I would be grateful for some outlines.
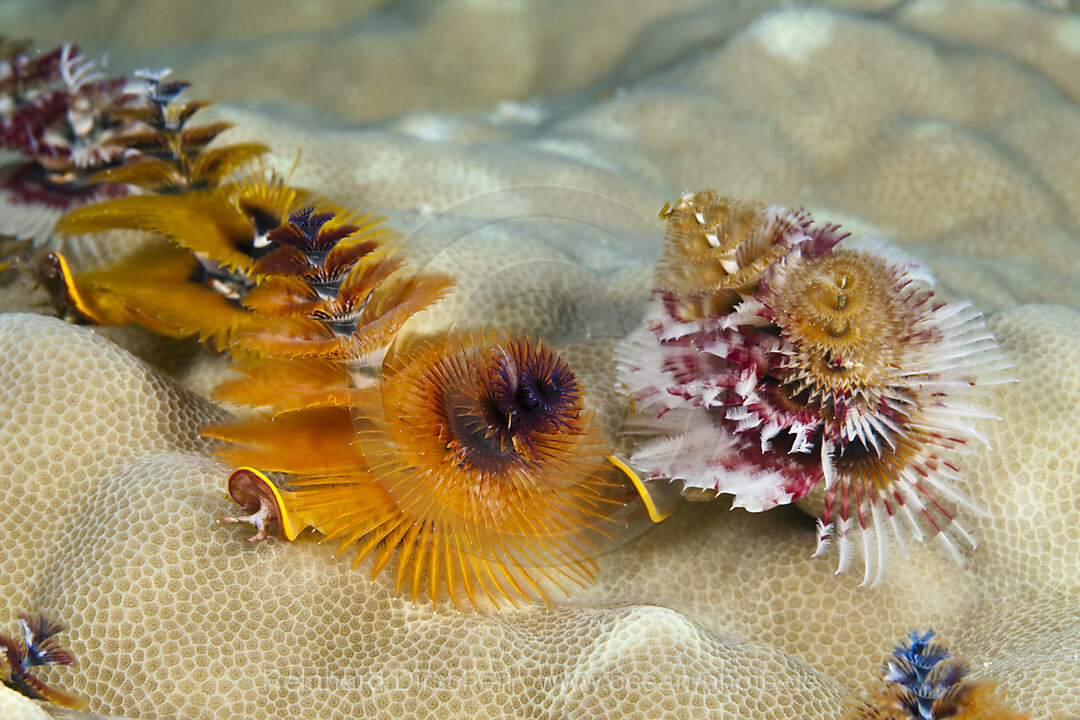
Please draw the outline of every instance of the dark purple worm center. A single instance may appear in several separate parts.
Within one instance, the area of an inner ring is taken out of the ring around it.
[[[520,437],[538,433],[547,433],[572,430],[580,415],[582,390],[571,368],[546,347],[533,347],[522,341],[516,341],[503,351],[496,350],[491,376],[491,400],[494,419],[512,435]]]

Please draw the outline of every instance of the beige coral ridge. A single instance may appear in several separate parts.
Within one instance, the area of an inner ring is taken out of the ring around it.
[[[751,515],[718,502],[683,506],[667,522],[601,558],[598,579],[553,608],[457,613],[394,597],[391,578],[375,579],[309,540],[247,544],[242,529],[213,522],[233,509],[224,493],[229,468],[215,462],[198,429],[224,417],[223,410],[96,331],[29,314],[0,314],[0,584],[6,589],[0,627],[10,629],[19,610],[47,610],[64,619],[79,666],[46,669],[49,680],[91,698],[91,711],[133,718],[363,717],[514,718],[838,717],[844,698],[865,688],[896,641],[911,629],[932,630],[982,678],[997,680],[1007,701],[1040,717],[1080,715],[1080,571],[1080,485],[1080,313],[1079,165],[1063,148],[1079,146],[1077,19],[1027,1],[866,3],[858,15],[822,8],[780,10],[757,18],[749,3],[681,4],[624,19],[584,73],[575,54],[544,84],[515,69],[513,93],[487,84],[457,107],[384,120],[379,128],[328,131],[247,109],[218,110],[239,125],[226,139],[266,141],[285,171],[302,151],[293,180],[344,206],[370,208],[391,217],[413,266],[454,274],[460,281],[443,305],[416,318],[415,329],[432,334],[495,320],[515,332],[542,332],[579,372],[604,430],[616,434],[626,411],[611,359],[616,342],[640,321],[663,234],[657,211],[683,191],[708,187],[750,200],[811,208],[817,217],[894,241],[932,266],[945,297],[968,298],[985,312],[1017,379],[994,398],[989,450],[965,458],[966,493],[987,515],[968,519],[980,546],[958,567],[932,547],[914,546],[877,589],[858,588],[858,577],[834,577],[832,563],[809,558],[814,521],[793,507]],[[597,89],[601,91],[492,113],[476,110],[497,95]],[[423,69],[401,62],[400,94],[383,111],[421,107]],[[196,363],[166,369],[204,391],[220,364],[202,355]],[[459,2],[441,5],[433,24],[495,12],[489,3]],[[0,687],[0,716],[36,719],[43,709]],[[357,65],[324,63],[320,86],[343,88]],[[540,20],[492,43],[552,37],[553,27]],[[67,7],[58,21],[82,29],[72,13],[102,11],[105,0]],[[2,306],[25,310],[27,297],[7,291]],[[151,8],[140,6],[129,19],[153,26]],[[485,58],[461,57],[470,72]],[[152,343],[139,354],[161,358]],[[315,13],[306,27],[326,27]]]
[[[12,484],[4,494],[4,516],[25,518],[4,540],[3,576],[20,579],[11,602],[51,608],[68,620],[82,668],[66,677],[100,709],[203,717],[208,706],[243,717],[288,709],[298,715],[337,707],[337,692],[379,717],[408,714],[419,704],[435,704],[443,717],[464,716],[475,707],[525,717],[555,704],[572,717],[674,710],[667,689],[700,694],[706,708],[779,717],[831,713],[845,693],[873,674],[873,659],[908,627],[925,624],[949,629],[955,651],[982,660],[1014,701],[1065,710],[1076,644],[1063,611],[1077,594],[1075,573],[1048,554],[1056,543],[1076,541],[1068,512],[1075,489],[1065,468],[1076,462],[1052,435],[994,433],[998,452],[974,468],[976,478],[1000,477],[972,488],[977,503],[1013,509],[1006,522],[980,521],[974,529],[985,542],[967,569],[958,568],[931,551],[919,551],[878,590],[868,592],[806,557],[807,519],[792,511],[759,516],[719,513],[707,505],[687,509],[646,537],[603,558],[599,582],[552,612],[537,609],[504,616],[436,612],[393,597],[386,581],[371,582],[312,543],[246,545],[234,529],[215,526],[211,520],[229,506],[221,491],[227,470],[209,460],[194,431],[217,412],[92,332],[34,315],[5,315],[0,322],[0,347],[5,358],[0,439],[9,450],[1,474]],[[994,325],[1022,380],[996,406],[1008,422],[1040,427],[1019,398],[1045,381],[1051,357],[1080,357],[1080,317],[1070,311],[1030,306],[1001,314]],[[1057,417],[1080,406],[1080,383],[1059,383],[1059,396],[1043,410]],[[229,680],[224,687],[206,673],[211,666]],[[1065,501],[1050,506],[1034,486]],[[1054,341],[1039,338],[1048,326],[1060,329]],[[736,693],[750,676],[768,680]],[[1041,444],[1046,452],[1032,459],[1027,449]]]

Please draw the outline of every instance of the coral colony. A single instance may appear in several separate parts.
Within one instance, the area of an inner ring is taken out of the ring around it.
[[[356,547],[355,564],[370,557],[373,578],[396,559],[394,587],[417,601],[486,604],[548,601],[552,592],[593,578],[595,560],[636,500],[629,475],[653,518],[670,479],[696,499],[731,493],[735,505],[756,512],[821,493],[817,554],[836,541],[840,572],[861,556],[865,584],[881,580],[891,545],[933,537],[957,555],[956,541],[975,544],[957,517],[962,458],[983,440],[976,427],[991,387],[1007,380],[1007,365],[977,310],[935,299],[931,274],[921,264],[880,242],[851,243],[836,225],[816,223],[807,211],[738,201],[708,191],[686,194],[660,214],[668,221],[667,243],[645,322],[619,348],[620,377],[635,407],[628,429],[640,440],[626,459],[615,458],[586,407],[586,390],[566,361],[541,340],[482,330],[421,338],[407,328],[408,319],[439,302],[454,284],[450,277],[412,270],[387,244],[396,237],[377,217],[327,209],[258,164],[267,146],[214,142],[229,124],[194,122],[206,104],[181,100],[186,83],[166,81],[167,72],[139,71],[131,81],[105,80],[71,45],[34,57],[22,43],[0,42],[0,141],[25,159],[2,179],[5,202],[68,209],[55,228],[61,237],[129,229],[154,235],[125,259],[92,272],[79,271],[59,249],[48,254],[63,315],[104,326],[135,322],[167,336],[195,336],[229,355],[239,378],[220,385],[215,398],[249,409],[242,417],[204,430],[223,442],[218,454],[234,466],[228,491],[248,514],[222,520],[252,524],[258,541],[275,529],[288,541],[310,528],[341,550]],[[924,636],[913,632],[887,665],[883,688],[859,706],[855,718],[1021,718],[997,706],[989,686],[964,681],[964,670]],[[30,696],[79,707],[85,701],[49,688],[28,671],[37,665],[74,664],[74,656],[55,640],[63,626],[39,616],[20,616],[21,641],[0,636],[9,667],[5,684]],[[51,235],[51,219],[20,232]]]
[[[881,683],[856,704],[846,716],[847,720],[943,720],[950,717],[956,720],[1025,720],[1031,715],[1011,710],[1002,704],[992,683],[967,680],[965,665],[949,658],[949,650],[931,642],[935,632],[920,633],[911,631],[907,644],[901,642],[894,651],[892,658],[886,662]]]
[[[77,663],[72,651],[61,644],[56,636],[65,630],[64,624],[41,614],[30,615],[22,613],[17,617],[22,637],[12,638],[0,633],[0,644],[7,662],[7,675],[3,680],[4,685],[33,699],[49,701],[69,708],[86,709],[87,699],[50,687],[31,672],[32,668],[54,665],[72,666]]]
[[[820,485],[824,491],[816,554],[824,553],[834,537],[839,551],[838,572],[848,569],[860,548],[865,584],[881,581],[890,544],[934,537],[958,558],[954,538],[973,546],[975,542],[956,517],[961,457],[983,440],[974,423],[988,414],[980,405],[993,386],[1006,380],[1007,365],[979,312],[966,304],[945,304],[934,297],[930,272],[880,242],[867,243],[874,251],[842,247],[846,235],[835,225],[815,223],[807,211],[756,205],[701,192],[687,194],[661,215],[668,220],[667,247],[658,271],[657,288],[642,327],[628,338],[620,351],[622,379],[637,409],[631,430],[648,436],[631,455],[630,462],[649,481],[678,479],[687,495],[731,493],[734,505],[754,512],[801,499]]]
[[[622,378],[636,409],[629,428],[642,437],[627,459],[614,458],[588,415],[584,390],[572,369],[542,341],[484,331],[439,338],[415,338],[405,326],[411,316],[440,301],[453,279],[411,270],[386,244],[395,236],[377,217],[329,211],[258,164],[266,145],[216,143],[229,124],[196,122],[206,103],[182,100],[186,83],[166,81],[167,72],[140,71],[130,82],[103,81],[69,46],[38,58],[8,44],[1,80],[5,142],[36,149],[35,163],[98,169],[80,181],[123,188],[124,195],[73,208],[56,225],[60,236],[133,229],[155,234],[139,250],[109,267],[80,273],[60,251],[49,254],[63,311],[70,317],[104,326],[136,322],[164,335],[195,336],[230,354],[243,379],[219,387],[217,397],[257,411],[205,432],[228,443],[220,453],[237,466],[229,487],[261,540],[275,524],[287,540],[309,527],[373,560],[376,574],[397,554],[397,588],[430,597],[545,600],[562,579],[586,582],[615,515],[632,500],[621,471],[637,486],[652,517],[666,480],[676,479],[687,496],[731,493],[736,505],[755,512],[804,498],[820,487],[819,555],[835,540],[841,571],[861,556],[865,584],[881,580],[891,545],[934,537],[958,556],[957,541],[974,544],[957,516],[961,460],[979,441],[980,403],[1008,368],[980,314],[967,304],[945,304],[934,297],[930,272],[881,242],[851,244],[837,226],[818,223],[805,211],[737,201],[708,192],[688,193],[661,213],[668,222],[667,245],[645,322],[620,348]],[[66,123],[67,146],[52,141],[56,123]],[[286,473],[288,487],[278,486],[265,473]]]

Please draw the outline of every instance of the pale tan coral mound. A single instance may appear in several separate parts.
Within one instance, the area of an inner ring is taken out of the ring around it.
[[[994,451],[969,458],[970,480],[962,490],[990,515],[967,518],[980,545],[963,568],[955,566],[933,547],[914,546],[910,560],[896,559],[883,586],[872,590],[856,588],[858,578],[833,576],[830,564],[811,560],[813,521],[790,508],[758,515],[706,505],[685,507],[669,521],[611,557],[596,585],[583,592],[584,598],[606,598],[630,593],[684,613],[707,628],[767,642],[858,686],[876,674],[875,652],[883,658],[892,637],[900,638],[911,628],[933,628],[948,641],[957,656],[971,660],[975,674],[996,680],[1016,707],[1033,709],[1039,715],[1077,711],[1075,659],[1080,651],[1080,586],[1077,581],[1075,548],[1080,540],[1080,496],[1075,479],[1080,456],[1075,427],[1080,426],[1080,313],[1053,306],[1022,306],[990,319],[1004,352],[1014,363],[1019,382],[1006,387],[991,408],[1003,419],[991,427],[989,439]]]
[[[38,703],[22,696],[4,686],[0,685],[0,716],[8,720],[47,720],[51,717]]]
[[[998,520],[977,523],[983,547],[965,570],[922,547],[879,590],[867,591],[806,556],[811,523],[793,510],[754,516],[709,505],[686,508],[667,524],[602,560],[602,577],[565,607],[499,615],[440,613],[393,598],[385,580],[372,583],[312,543],[246,545],[237,530],[211,521],[229,506],[221,492],[226,470],[208,459],[193,430],[213,413],[206,403],[154,377],[142,364],[91,332],[35,316],[5,315],[0,321],[3,424],[0,439],[6,449],[2,515],[26,518],[5,535],[1,573],[14,605],[47,608],[66,618],[81,665],[68,684],[93,698],[93,709],[147,716],[249,716],[284,708],[301,715],[341,707],[333,694],[342,692],[376,717],[426,710],[440,717],[532,715],[550,707],[566,709],[562,716],[675,716],[687,707],[671,698],[691,696],[700,709],[777,717],[829,715],[844,692],[875,673],[877,656],[909,627],[933,625],[1020,705],[1046,712],[1072,709],[1078,593],[1061,548],[1075,542],[1075,450],[1054,426],[1079,422],[1080,386],[1057,375],[1057,399],[1039,404],[1017,402],[1046,384],[1050,359],[1080,358],[1080,319],[1071,311],[1033,306],[1003,314],[994,322],[1021,380],[997,406],[1006,421],[992,439],[1000,450],[977,464],[972,498],[1000,512]],[[1031,428],[1030,432],[1008,434],[1008,426]],[[784,688],[779,706],[767,699]],[[769,681],[746,687],[748,676]]]
[[[0,5],[0,22],[48,44],[78,39],[90,50],[109,51],[113,65],[123,69],[183,61],[185,76],[220,101],[302,101],[353,120],[372,121],[409,110],[489,110],[500,101],[527,100],[535,95],[588,90],[594,84],[609,86],[642,76],[679,58],[686,49],[719,42],[765,10],[783,4],[777,0],[760,0],[718,3],[701,0],[626,3],[621,0],[518,2],[455,0],[427,3],[380,0],[328,0],[300,3],[283,0],[235,0],[227,4],[198,0],[178,4],[169,0],[87,0],[78,7],[56,0],[41,0],[26,6]],[[492,115],[529,124],[547,115],[541,104],[505,102]],[[835,7],[874,11],[896,5],[899,0],[828,0]]]
[[[430,120],[441,129],[417,138],[408,122],[359,132],[306,130],[250,112],[220,108],[220,114],[240,124],[231,137],[239,140],[272,138],[284,169],[302,149],[296,182],[320,189],[341,203],[420,212],[415,238],[421,244],[431,228],[423,220],[448,212],[497,220],[532,211],[576,218],[592,209],[596,197],[625,208],[617,218],[634,228],[682,190],[711,187],[724,194],[815,209],[817,214],[909,244],[936,269],[949,292],[978,301],[987,311],[1028,301],[1080,304],[1080,248],[1074,239],[1080,217],[1076,155],[1063,150],[1080,146],[1080,110],[1050,77],[977,40],[1005,35],[1016,14],[1054,15],[1062,26],[1075,20],[1016,1],[1011,12],[970,13],[969,26],[982,29],[971,40],[920,33],[880,20],[817,8],[768,13],[715,49],[698,53],[615,94],[583,105],[560,106],[540,132],[479,127],[464,116],[432,113]],[[548,186],[580,191],[579,197],[554,207],[546,197],[507,192],[519,187]],[[1076,72],[1079,56],[1061,63]]]
[[[998,680],[1009,700],[1042,716],[1080,713],[1076,660],[1080,654],[1079,517],[1080,319],[1068,306],[1080,306],[1080,165],[1068,148],[1080,146],[1075,18],[1022,2],[944,3],[923,0],[880,15],[797,8],[769,14],[746,26],[752,12],[694,9],[649,23],[628,18],[601,53],[566,56],[563,75],[528,78],[537,38],[552,37],[554,20],[529,37],[509,35],[523,55],[508,78],[489,78],[461,102],[490,109],[495,96],[523,97],[631,78],[619,91],[576,102],[538,103],[542,122],[432,112],[357,131],[319,131],[245,110],[220,110],[239,125],[226,139],[260,138],[278,150],[274,162],[286,170],[303,149],[294,180],[343,204],[389,213],[413,264],[459,275],[458,290],[414,327],[430,334],[487,321],[548,335],[581,376],[606,431],[618,431],[626,400],[614,385],[613,345],[639,319],[663,236],[655,213],[682,190],[708,187],[751,200],[809,206],[817,216],[897,241],[932,265],[946,294],[971,298],[987,312],[1018,377],[993,406],[1003,419],[989,428],[993,450],[971,456],[967,492],[991,514],[969,519],[981,546],[961,569],[931,548],[917,547],[879,589],[856,588],[858,578],[833,576],[830,563],[811,560],[813,521],[792,507],[754,516],[716,504],[681,508],[668,522],[602,559],[599,580],[554,610],[458,615],[395,599],[385,578],[372,583],[311,542],[244,544],[242,530],[212,523],[231,507],[223,492],[228,469],[213,463],[196,430],[220,412],[88,330],[29,316],[0,315],[0,583],[7,591],[0,626],[20,610],[49,609],[67,621],[81,666],[63,673],[64,686],[92,697],[93,710],[139,717],[257,717],[264,714],[326,717],[833,717],[844,694],[862,689],[896,641],[911,629],[934,629],[980,676]],[[414,64],[387,75],[342,63],[371,88],[400,84],[372,114],[425,106],[432,84]],[[484,3],[450,3],[441,22],[498,13]],[[69,6],[56,27],[77,28],[85,4]],[[258,83],[240,73],[235,97],[251,98]],[[352,39],[341,58],[382,50]],[[591,28],[563,27],[571,44],[596,35]],[[199,81],[196,94],[222,99],[219,88]],[[132,20],[148,24],[156,9],[140,6]],[[415,55],[429,27],[403,48]],[[178,76],[199,79],[174,55]],[[579,77],[582,56],[595,64]],[[307,30],[328,26],[312,15]],[[341,98],[352,109],[366,97]],[[1029,27],[1031,43],[1013,36]],[[203,362],[195,378],[213,375]]]
[[[1071,659],[1077,651],[1077,588],[1054,550],[1076,540],[1067,514],[1077,503],[1067,439],[1049,430],[1056,422],[1079,422],[1080,387],[1058,381],[1057,403],[1027,404],[1015,401],[1043,385],[1050,358],[1080,358],[1080,320],[1070,311],[1026,306],[1000,316],[995,324],[1022,380],[998,406],[1008,422],[1032,428],[1036,435],[994,433],[1000,451],[980,464],[970,493],[977,502],[1017,509],[1008,522],[979,522],[985,550],[965,570],[922,548],[878,590],[868,591],[807,557],[810,522],[794,510],[758,516],[724,512],[713,505],[688,508],[667,524],[602,560],[601,580],[562,608],[499,615],[436,613],[393,597],[384,579],[371,583],[312,543],[245,545],[236,529],[212,524],[229,505],[221,493],[226,471],[209,460],[193,431],[213,412],[204,402],[154,377],[142,364],[91,332],[37,316],[5,315],[0,322],[3,423],[0,440],[10,450],[3,469],[3,515],[26,518],[6,535],[0,571],[16,605],[49,608],[70,622],[73,648],[83,662],[69,686],[93,698],[93,709],[136,715],[250,716],[284,707],[298,714],[341,707],[328,697],[340,692],[377,717],[426,710],[438,716],[524,716],[555,706],[566,716],[675,716],[686,707],[671,700],[687,693],[706,710],[791,718],[808,712],[828,716],[844,692],[875,672],[874,658],[908,627],[932,625],[953,638],[957,652],[980,660],[1013,701],[1045,711],[1070,709]],[[1001,469],[1040,443],[1049,451],[1023,468]],[[1049,506],[1029,494],[1035,487],[1058,500]],[[774,682],[745,687],[749,676]],[[779,706],[771,693],[786,689]],[[58,347],[78,352],[58,357]]]
[[[212,521],[230,506],[222,491],[226,470],[205,457],[192,429],[209,418],[206,404],[163,381],[149,380],[145,366],[91,332],[32,315],[0,316],[1,404],[9,410],[0,429],[0,443],[18,449],[3,466],[3,516],[26,518],[4,537],[0,576],[21,591],[6,599],[16,605],[49,608],[71,624],[71,646],[81,660],[67,685],[92,697],[91,709],[139,716],[222,717],[294,716],[439,717],[644,717],[678,716],[686,696],[694,697],[698,714],[724,713],[783,718],[801,713],[827,717],[846,691],[843,685],[772,647],[706,632],[678,613],[658,607],[606,605],[490,615],[433,611],[393,597],[386,578],[370,583],[363,572],[348,572],[348,558],[331,559],[314,543],[247,545],[239,530]],[[50,426],[67,441],[51,442],[40,425]],[[77,356],[57,358],[57,347],[77,348]],[[746,686],[747,671],[763,681]]]

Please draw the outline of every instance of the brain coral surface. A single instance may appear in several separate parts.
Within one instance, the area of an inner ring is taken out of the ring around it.
[[[345,205],[375,209],[391,217],[413,262],[459,276],[459,287],[442,306],[415,319],[426,332],[485,323],[548,334],[580,373],[604,428],[617,432],[625,405],[615,389],[612,346],[639,319],[662,234],[656,211],[683,190],[709,187],[743,197],[812,208],[819,217],[892,239],[931,264],[946,297],[967,297],[985,311],[1017,378],[996,397],[987,431],[992,450],[970,458],[966,493],[988,513],[968,520],[981,544],[961,568],[932,547],[916,547],[877,589],[858,588],[858,576],[833,576],[830,562],[811,560],[813,521],[793,507],[756,515],[727,509],[726,501],[682,506],[672,519],[601,558],[598,580],[554,607],[459,613],[397,599],[386,575],[374,580],[310,540],[246,544],[244,530],[212,522],[231,507],[223,492],[229,469],[215,462],[197,430],[224,413],[199,393],[221,369],[214,358],[153,366],[99,332],[16,311],[0,315],[0,582],[5,589],[0,628],[10,633],[18,610],[46,609],[65,619],[80,666],[46,676],[91,698],[92,712],[135,718],[366,717],[500,718],[837,717],[845,697],[866,687],[892,645],[910,629],[934,629],[978,676],[996,680],[1010,702],[1041,717],[1080,714],[1080,522],[1080,314],[1080,164],[1065,148],[1080,147],[1080,20],[1027,2],[916,2],[775,11],[760,16],[745,3],[678,3],[621,18],[586,63],[577,52],[598,33],[516,3],[498,20],[514,30],[491,40],[497,58],[473,56],[463,37],[450,72],[482,74],[485,61],[507,69],[502,86],[486,79],[456,105],[432,90],[431,64],[413,57],[438,28],[466,27],[490,4],[450,2],[420,17],[411,31],[369,6],[356,21],[360,38],[389,23],[409,42],[382,46],[402,91],[366,116],[344,97],[334,110],[365,120],[410,111],[364,130],[316,129],[297,117],[223,107],[215,111],[238,124],[229,139],[257,137],[275,147],[274,161],[286,169],[303,149],[293,180]],[[315,12],[298,29],[306,63],[333,47],[327,24]],[[41,708],[0,687],[0,717],[42,718]],[[247,26],[250,52],[264,59],[289,54],[258,24]],[[124,20],[163,33],[166,3],[145,3]],[[67,5],[53,20],[78,42],[80,26]],[[491,109],[500,96],[524,100],[541,91],[563,96]],[[112,335],[153,362],[164,352]],[[345,70],[333,66],[319,83],[343,87]],[[560,26],[571,36],[562,55],[550,44]],[[350,35],[342,53],[376,53]],[[600,20],[620,13],[600,1],[591,10]],[[11,310],[27,307],[26,299],[4,295]],[[353,77],[366,71],[351,61],[339,64]],[[548,71],[519,65],[546,57]],[[191,78],[177,49],[177,75]],[[193,71],[207,58],[189,50]]]

